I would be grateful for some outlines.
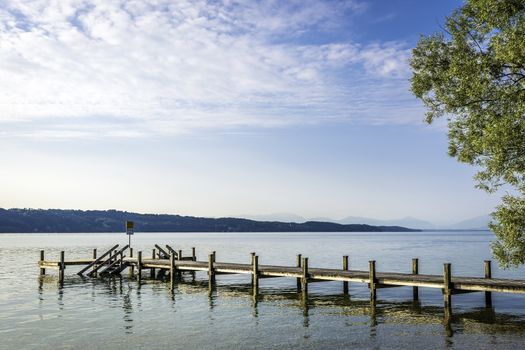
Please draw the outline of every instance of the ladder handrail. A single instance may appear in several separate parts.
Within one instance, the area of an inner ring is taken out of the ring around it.
[[[115,248],[116,249],[119,245],[120,244],[117,244],[111,248],[99,257],[89,264],[84,268],[80,270],[77,274],[81,276],[82,276],[84,272],[85,272],[90,268],[97,264],[109,254],[111,254]]]
[[[172,253],[177,260],[179,259],[179,255],[177,251],[176,251],[170,246],[166,244],[166,246],[170,253],[170,256]]]
[[[164,256],[169,257],[169,254],[162,248],[157,244],[155,244],[155,246],[159,251],[160,254],[161,252]],[[168,247],[167,244],[166,246]],[[169,247],[168,249],[170,249]]]
[[[106,265],[108,262],[112,262],[111,259],[108,259],[106,260],[100,264],[94,267],[92,271],[91,271],[86,275],[91,276],[96,272],[102,267]],[[117,256],[120,254],[122,254],[125,250],[129,248],[129,245],[126,245],[119,251],[112,256]],[[117,259],[116,259],[117,261],[119,260]]]

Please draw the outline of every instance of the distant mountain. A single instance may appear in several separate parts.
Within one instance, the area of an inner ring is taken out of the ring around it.
[[[319,217],[313,218],[310,220],[330,222],[344,224],[364,224],[376,226],[400,226],[410,228],[415,228],[425,230],[488,230],[488,224],[491,219],[490,215],[484,215],[468,219],[452,224],[437,224],[427,221],[412,217],[407,217],[399,219],[384,220],[364,217],[349,216],[339,220],[325,217]]]
[[[41,209],[0,209],[0,233],[60,232],[124,232],[124,222],[128,220],[134,221],[136,231],[141,232],[398,232],[419,231],[398,226],[376,226],[361,224],[343,224],[315,221],[308,221],[303,223],[270,221],[259,221],[236,218],[208,218],[187,216],[159,214],[143,214],[112,210],[91,210],[87,211],[77,210]]]
[[[343,224],[352,224],[359,223],[371,225],[388,225],[408,227],[412,228],[425,229],[433,229],[437,226],[427,221],[426,221],[411,217],[407,217],[399,219],[386,220],[382,220],[369,218],[349,216],[345,218],[337,221],[336,222]]]
[[[275,214],[261,215],[239,215],[239,217],[252,220],[261,221],[273,221],[288,222],[303,223],[307,221],[307,219],[301,216],[291,213],[273,213]],[[309,221],[325,221],[323,220],[319,220],[313,219]],[[330,222],[329,220],[326,221]]]
[[[465,230],[463,229],[482,230],[488,230],[488,224],[491,220],[491,219],[490,215],[483,215],[481,216],[475,217],[470,219],[464,220],[453,225],[449,225],[448,228],[451,229],[460,229]]]

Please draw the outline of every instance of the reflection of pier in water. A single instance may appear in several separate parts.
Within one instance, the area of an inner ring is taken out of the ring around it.
[[[59,297],[59,304],[62,304],[63,290],[83,283],[92,284],[92,289],[105,290],[111,295],[120,295],[122,299],[122,308],[124,312],[125,331],[131,333],[133,329],[134,309],[132,298],[134,292],[139,297],[144,286],[149,287],[156,296],[169,298],[175,306],[175,295],[206,294],[210,312],[214,310],[222,300],[237,298],[250,299],[253,317],[259,317],[259,304],[271,304],[298,310],[303,318],[302,325],[306,328],[310,327],[310,312],[315,310],[344,317],[345,323],[348,317],[367,317],[366,321],[352,321],[353,325],[358,324],[370,326],[370,337],[375,336],[377,325],[384,325],[443,325],[445,333],[448,337],[452,337],[456,329],[461,328],[462,332],[473,334],[482,333],[521,334],[525,333],[525,318],[513,315],[496,313],[493,307],[487,307],[452,313],[437,306],[422,306],[419,300],[400,302],[354,299],[348,294],[311,295],[297,292],[296,288],[259,288],[255,291],[251,283],[212,283],[191,272],[185,272],[173,279],[166,276],[145,278],[114,276],[103,279],[86,279],[85,277],[69,276],[64,280]],[[51,276],[40,276],[40,290],[47,284],[56,285],[57,279]]]
[[[445,326],[453,320],[451,298],[453,294],[484,292],[485,304],[482,314],[487,316],[487,310],[492,310],[492,292],[513,293],[525,294],[525,280],[499,279],[491,278],[491,261],[485,261],[484,266],[485,277],[462,277],[452,276],[451,264],[445,263],[443,276],[435,275],[419,274],[418,259],[412,259],[412,273],[376,272],[375,261],[369,261],[369,271],[350,270],[348,256],[343,256],[342,269],[311,268],[308,264],[308,258],[297,255],[296,266],[259,265],[258,256],[252,252],[250,264],[217,262],[215,251],[208,255],[207,261],[198,261],[193,247],[190,255],[183,256],[182,250],[175,250],[167,244],[165,249],[158,245],[152,251],[151,258],[144,258],[141,251],[134,257],[133,250],[127,245],[120,249],[116,245],[97,257],[97,249],[93,250],[92,258],[77,260],[65,260],[65,254],[62,250],[59,261],[44,260],[44,251],[41,251],[39,264],[41,277],[45,278],[46,268],[59,269],[58,277],[59,285],[63,286],[66,266],[81,266],[77,274],[81,276],[95,277],[118,276],[128,268],[129,276],[137,279],[139,290],[144,278],[144,270],[151,279],[169,280],[171,289],[180,288],[186,284],[179,284],[184,273],[192,276],[191,286],[202,284],[202,281],[195,281],[195,274],[205,272],[207,276],[206,286],[211,296],[216,290],[216,275],[231,274],[250,275],[251,283],[248,288],[244,285],[236,288],[235,293],[251,293],[255,306],[261,299],[284,295],[293,300],[299,298],[306,316],[312,302],[308,294],[308,284],[316,282],[341,281],[343,289],[342,300],[349,301],[349,283],[359,283],[367,285],[370,292],[370,302],[366,302],[371,318],[371,323],[375,324],[377,289],[399,287],[412,287],[412,305],[419,305],[419,287],[441,289],[444,299]],[[271,294],[259,295],[259,280],[266,278],[290,278],[296,281],[296,287],[291,290],[272,290]],[[364,305],[362,301],[352,301],[352,306]],[[129,256],[124,255],[129,252]]]

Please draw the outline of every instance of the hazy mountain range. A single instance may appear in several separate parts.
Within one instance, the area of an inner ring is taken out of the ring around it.
[[[254,220],[267,221],[271,221],[294,222],[299,223],[309,221],[315,221],[330,222],[342,224],[363,224],[377,226],[398,226],[428,230],[488,230],[488,224],[490,220],[490,215],[484,215],[464,220],[451,224],[438,224],[428,221],[412,217],[408,217],[388,220],[353,216],[348,216],[342,219],[336,219],[324,217],[305,218],[295,214],[287,213],[278,213],[266,215],[237,215],[241,217]]]

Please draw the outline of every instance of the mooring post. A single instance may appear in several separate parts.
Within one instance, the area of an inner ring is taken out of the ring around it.
[[[298,268],[301,268],[302,266],[302,256],[301,254],[297,254],[297,262],[296,264]],[[301,290],[301,279],[299,276],[296,280],[297,284],[297,291],[300,292]]]
[[[66,252],[62,251],[60,253],[60,257],[59,276],[59,281],[61,285],[63,284],[65,271],[65,253]]]
[[[413,258],[412,261],[412,274],[417,275],[418,275],[418,258]],[[413,287],[413,300],[416,301],[419,299],[418,291],[418,287]]]
[[[215,279],[214,262],[214,253],[210,254],[209,253],[208,262],[208,269],[209,281],[211,282]]]
[[[257,255],[253,255],[252,258],[252,284],[255,291],[258,289],[259,272],[258,265],[258,257]]]
[[[213,262],[216,262],[216,251],[214,251],[212,252],[213,258]]]
[[[95,260],[97,259],[97,250],[95,247],[93,250],[93,256],[92,254],[93,260]]]
[[[306,258],[302,258],[302,269],[301,288],[301,289],[304,295],[308,293],[308,279],[309,275],[308,270],[308,257],[304,257]]]
[[[347,271],[349,268],[349,260],[348,256],[343,256],[343,270]],[[343,283],[343,292],[344,294],[348,294],[348,283],[349,282],[345,281]]]
[[[446,309],[450,309],[451,307],[451,293],[452,295],[451,286],[451,264],[449,263],[444,263],[444,286],[443,290],[444,300],[444,305]]]
[[[140,251],[138,252],[137,269],[137,276],[139,283],[141,280],[142,262],[142,251]]]
[[[192,247],[192,261],[196,261],[197,260],[196,255],[196,251],[195,247]]]
[[[178,252],[178,260],[182,260],[182,250],[179,249]]]
[[[484,263],[484,268],[485,278],[492,278],[491,269],[491,261],[489,260],[485,260]],[[493,307],[492,306],[492,293],[487,291],[486,293],[485,291],[485,303],[487,308]]]
[[[375,302],[377,297],[376,292],[376,269],[375,260],[371,260],[370,262],[369,260],[369,281],[370,295],[371,301]]]
[[[155,268],[151,268],[150,271],[150,276],[151,278],[155,278]],[[156,249],[152,249],[152,259],[155,259],[156,257]]]
[[[44,250],[40,250],[40,264],[38,265],[42,266],[43,263],[45,259],[45,254]],[[41,267],[40,266],[40,275],[45,275],[46,271],[45,268]]]

